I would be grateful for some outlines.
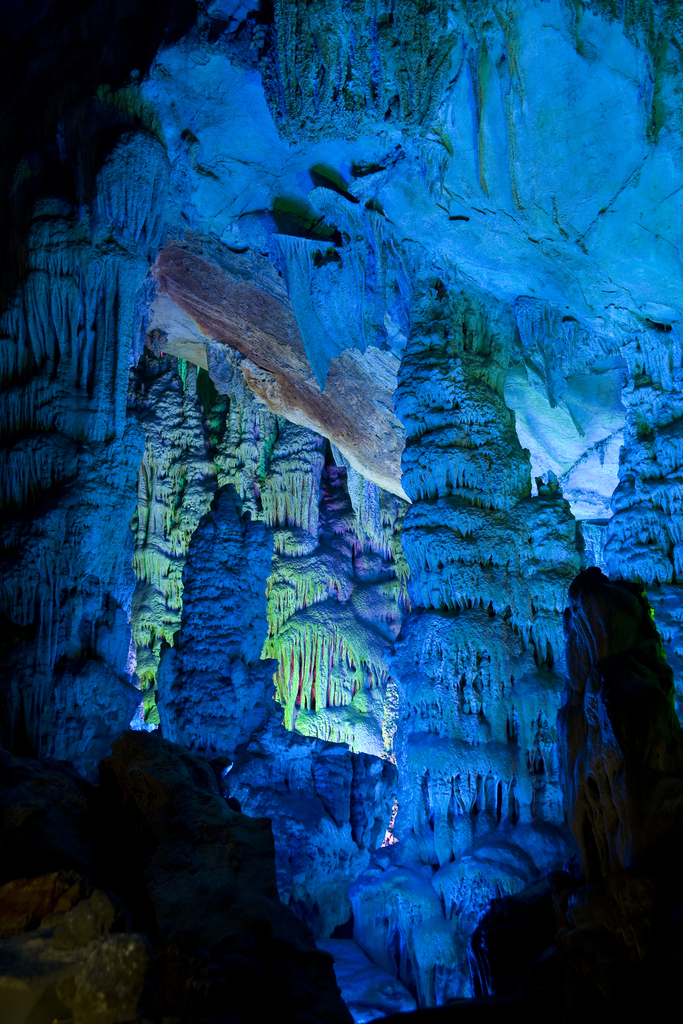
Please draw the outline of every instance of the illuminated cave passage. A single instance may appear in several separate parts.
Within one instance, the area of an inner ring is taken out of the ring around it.
[[[432,1008],[445,1022],[538,1013],[563,1022],[665,1012],[682,966],[680,860],[683,853],[683,528],[683,316],[681,300],[683,9],[663,2],[398,0],[327,0],[15,3],[3,27],[4,259],[0,267],[0,432],[2,537],[0,587],[0,1024],[222,1024],[363,1022]]]

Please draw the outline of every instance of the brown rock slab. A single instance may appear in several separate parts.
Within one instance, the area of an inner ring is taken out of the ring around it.
[[[37,926],[48,914],[68,912],[84,895],[84,882],[80,876],[72,872],[53,872],[29,879],[22,878],[16,879],[0,887],[0,938],[7,938]]]
[[[365,355],[349,350],[332,359],[323,393],[308,359],[291,303],[283,287],[271,279],[253,276],[246,261],[235,255],[233,267],[221,266],[172,244],[161,250],[152,269],[162,301],[152,326],[167,331],[167,351],[185,358],[194,350],[198,366],[202,364],[197,328],[207,339],[207,365],[216,386],[222,391],[234,371],[231,359],[223,358],[220,350],[228,348],[242,357],[238,365],[245,383],[273,412],[326,437],[340,449],[353,468],[385,490],[406,498],[401,483],[401,458],[405,442],[405,430],[393,411],[393,394],[398,361],[391,355],[372,348]],[[186,314],[186,319],[174,314],[167,299]]]

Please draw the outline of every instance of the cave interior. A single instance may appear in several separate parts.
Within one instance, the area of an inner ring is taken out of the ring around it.
[[[683,958],[683,215],[683,4],[662,0],[5,0],[0,26],[2,92],[0,338],[0,1024],[358,1024],[381,1019],[450,1024],[539,1016],[561,1022],[653,1019],[678,1002]]]

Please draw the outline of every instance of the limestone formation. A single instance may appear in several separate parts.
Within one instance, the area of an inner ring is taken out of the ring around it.
[[[413,312],[414,327],[404,357],[397,407],[408,429],[403,471],[413,502],[403,522],[402,545],[410,570],[409,590],[414,611],[404,623],[390,668],[398,683],[399,705],[396,753],[400,781],[395,836],[400,840],[389,861],[369,870],[353,887],[356,941],[383,968],[396,971],[424,1006],[470,993],[467,940],[490,899],[518,890],[548,867],[561,867],[572,850],[564,822],[554,721],[562,688],[564,594],[579,564],[568,505],[555,490],[531,498],[527,455],[521,448],[501,395],[512,327],[503,309],[495,319],[467,294],[439,295],[435,287]],[[382,927],[373,926],[377,904],[382,908]]]
[[[132,601],[131,614],[136,652],[136,674],[147,691],[154,687],[162,643],[171,643],[180,625],[184,586],[183,575],[188,547],[201,517],[208,510],[216,485],[216,469],[205,436],[202,404],[197,392],[197,369],[175,359],[158,359],[143,356],[132,375],[131,399],[145,434],[145,450],[138,473],[138,504],[131,524],[135,533],[134,569],[137,581]],[[148,695],[148,718],[158,721],[151,708]]]
[[[349,939],[331,939],[318,944],[333,955],[335,963],[335,973],[344,999],[352,1013],[356,1024],[361,1024],[382,1018],[391,1012],[405,1013],[415,1008],[415,1000],[393,975],[380,969]]]
[[[285,730],[281,724],[271,721],[267,728],[256,734],[234,761],[226,777],[226,786],[246,814],[269,817],[273,824],[279,898],[308,924],[316,938],[329,938],[337,928],[346,926],[353,913],[348,889],[370,861],[371,856],[385,837],[397,788],[396,769],[392,763],[367,753],[352,753],[345,745],[309,739]]]
[[[263,277],[246,259],[224,252],[222,268],[174,245],[161,250],[153,269],[161,296],[167,296],[194,322],[207,340],[208,355],[197,354],[197,360],[205,360],[220,391],[230,390],[220,368],[220,354],[213,355],[216,343],[236,351],[241,357],[238,366],[245,383],[274,414],[281,415],[324,436],[339,447],[354,468],[380,486],[405,497],[401,483],[400,460],[404,433],[391,408],[398,364],[395,355],[372,349],[364,356],[342,350],[316,375],[314,342],[323,331],[322,324],[307,346],[302,339],[301,312],[298,322],[281,282]],[[166,334],[170,352],[184,353],[184,332],[178,337],[166,303],[152,324]],[[315,274],[315,262],[309,262],[311,273]]]
[[[470,951],[476,995],[493,997],[490,1007],[502,1017],[504,1000],[516,1013],[541,1012],[566,1022],[580,1016],[595,1021],[612,1012],[632,1020],[648,1012],[665,1013],[672,999],[683,952],[676,930],[681,894],[678,866],[682,836],[680,808],[683,791],[683,733],[674,711],[672,679],[642,586],[631,583],[611,582],[596,567],[580,574],[569,589],[567,683],[558,721],[561,759],[565,776],[569,818],[580,852],[585,875],[573,864],[570,871],[553,872],[511,897],[494,900],[472,937]]]
[[[678,969],[675,915],[679,764],[677,715],[683,715],[681,468],[682,11],[676,2],[592,0],[307,0],[41,4],[13,0],[0,41],[4,261],[0,264],[0,753],[6,943],[12,957],[36,939],[42,979],[56,957],[60,980],[22,989],[17,1016],[179,1018],[246,1022],[278,1014],[267,987],[291,994],[291,1022],[345,1016],[312,938],[341,943],[339,973],[357,1020],[414,1002],[422,1014],[453,998],[495,999],[482,1014],[545,999],[554,985],[576,1015],[621,991],[637,1002]],[[120,916],[75,952],[53,947],[54,913],[88,917],[101,890]],[[232,861],[261,888],[255,926]],[[267,937],[278,921],[304,944]],[[109,997],[127,972],[132,980],[119,1005]],[[239,907],[241,933],[221,929]]]
[[[568,685],[559,719],[565,753],[565,785],[570,823],[579,844],[587,881],[595,882],[640,862],[647,850],[666,844],[671,853],[680,828],[678,806],[683,790],[683,731],[675,714],[673,680],[646,597],[638,584],[611,583],[595,568],[580,575],[570,587],[568,617]]]
[[[15,629],[9,637],[9,675],[2,697],[3,738],[12,749],[76,759],[93,745],[86,758],[91,773],[113,737],[126,725],[135,702],[131,650],[130,608],[134,579],[131,566],[131,533],[124,528],[135,507],[131,487],[143,449],[139,427],[125,413],[135,300],[149,265],[145,254],[158,243],[166,186],[167,162],[162,146],[144,131],[122,134],[96,177],[92,221],[82,220],[74,206],[63,199],[47,199],[35,206],[29,242],[31,255],[27,278],[4,315],[2,336],[4,396],[3,500],[7,522],[3,533],[3,614]]]

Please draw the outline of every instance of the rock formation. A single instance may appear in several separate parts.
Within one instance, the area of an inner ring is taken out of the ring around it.
[[[530,1005],[568,1021],[580,1014],[592,1020],[617,1011],[629,1018],[645,1012],[663,1012],[673,998],[683,950],[676,935],[681,896],[678,866],[683,838],[683,732],[674,711],[672,676],[642,586],[611,582],[595,567],[579,575],[570,588],[567,616],[568,646],[568,679],[558,723],[569,820],[580,851],[585,876],[559,871],[514,896],[494,902],[473,936],[471,948],[477,994],[516,998],[518,1010]]]
[[[558,663],[563,663],[562,613],[566,588],[578,566],[568,505],[556,491],[531,498],[528,464],[501,396],[512,324],[486,315],[474,296],[441,294],[435,286],[412,313],[414,327],[404,357],[397,405],[408,427],[403,476],[413,501],[404,521],[401,543],[411,571],[409,585],[413,611],[403,624],[391,668],[399,682],[399,713],[395,744],[400,783],[395,834],[400,841],[383,863],[362,877],[352,889],[357,941],[384,969],[394,968],[424,1006],[470,993],[466,941],[489,900],[522,887],[541,870],[561,865],[572,850],[564,827],[556,744],[552,728],[559,703]],[[377,925],[377,906],[382,908],[382,926]]]
[[[356,1020],[414,1004],[420,1011],[459,998],[513,1000],[524,973],[561,931],[558,951],[533,967],[537,998],[560,976],[577,1012],[593,998],[592,955],[605,965],[604,1001],[630,970],[643,991],[661,981],[654,964],[676,926],[664,882],[647,888],[678,842],[678,714],[683,714],[680,488],[681,281],[681,12],[677,3],[596,1],[308,0],[39,4],[14,0],[0,38],[4,76],[0,161],[5,258],[0,267],[0,752],[10,780],[4,794],[9,960],[36,938],[45,979],[54,966],[61,988],[17,1004],[17,1021],[52,1012],[53,997],[75,1014],[170,1016],[254,1020],[279,1008],[257,1002],[268,978],[291,994],[291,1016],[345,1017],[314,941],[335,944]],[[220,931],[256,889],[257,919]],[[107,1002],[111,978],[132,978],[118,1010]],[[187,828],[163,802],[187,807]],[[656,939],[644,937],[653,898]],[[229,873],[239,861],[246,889]]]
[[[316,371],[314,343],[327,327],[320,324],[306,348],[283,282],[267,278],[248,259],[224,252],[221,267],[172,245],[161,251],[152,269],[161,296],[170,298],[193,322],[191,332],[207,337],[204,354],[195,340],[194,361],[208,369],[221,392],[230,390],[232,373],[240,372],[246,384],[274,413],[326,436],[367,479],[403,497],[400,462],[404,436],[402,426],[392,411],[392,396],[395,389],[398,360],[393,354],[372,350],[362,360],[342,351]],[[177,314],[165,305],[155,315],[151,325],[164,332],[166,351],[183,354],[186,331],[174,330]],[[309,246],[304,255],[311,279],[319,275],[315,264],[321,250]],[[314,282],[305,280],[300,289],[308,295]],[[320,290],[326,296],[333,285],[328,281]],[[229,379],[223,365],[229,359]],[[237,367],[231,368],[237,352]]]
[[[593,883],[639,861],[648,849],[658,847],[663,840],[670,846],[676,826],[676,778],[683,775],[683,732],[674,710],[673,674],[666,661],[650,607],[641,586],[609,582],[597,569],[588,570],[575,580],[569,592],[568,688],[558,721],[565,751],[565,782],[570,824],[579,844],[587,880]]]
[[[331,956],[316,949],[309,929],[277,899],[272,830],[268,820],[240,815],[220,796],[216,774],[208,762],[178,746],[144,731],[125,735],[114,744],[112,756],[102,762],[99,790],[54,760],[36,770],[36,762],[3,755],[3,873],[0,954],[0,994],[12,1021],[60,1019],[70,1012],[76,1024],[113,1024],[122,1021],[169,1017],[189,1022],[232,1016],[232,1020],[351,1021],[334,980]]]

